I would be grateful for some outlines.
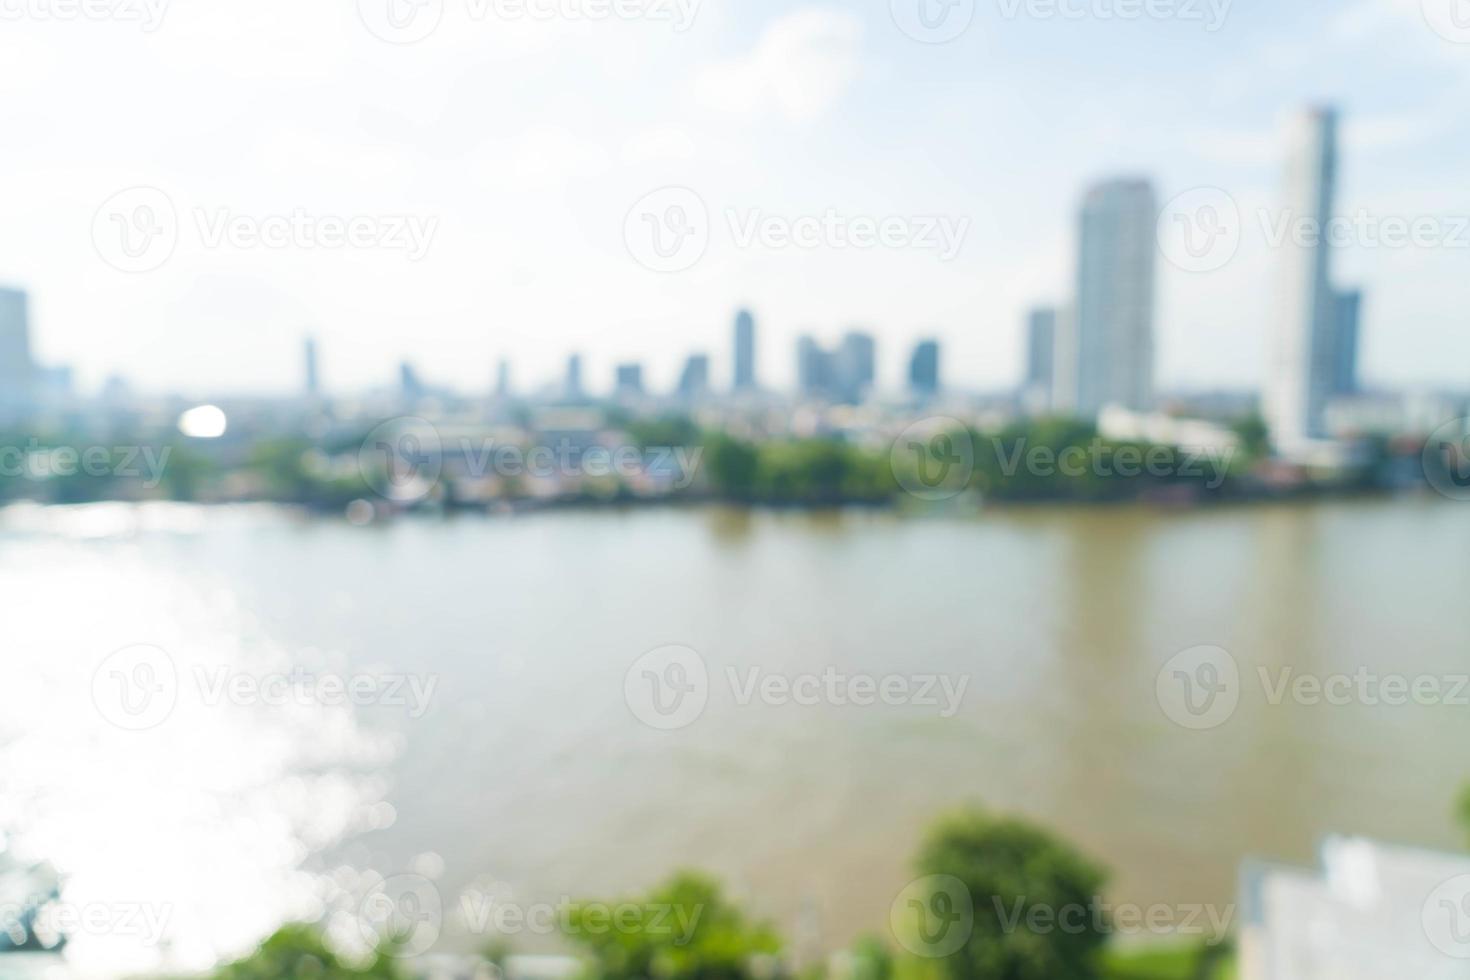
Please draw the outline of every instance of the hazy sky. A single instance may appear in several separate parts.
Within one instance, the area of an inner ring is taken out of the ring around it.
[[[1152,0],[1162,17],[1107,17],[1130,0],[955,0],[939,30],[966,29],[947,44],[921,43],[920,1],[945,14],[943,1],[617,0],[637,17],[601,16],[612,0],[415,0],[391,0],[418,43],[389,43],[388,0],[91,0],[93,16],[69,17],[68,0],[0,0],[0,117],[6,178],[0,186],[0,280],[32,291],[34,343],[44,361],[74,363],[87,386],[116,370],[143,386],[197,392],[296,387],[303,333],[319,334],[327,385],[350,389],[386,382],[405,356],[430,380],[483,389],[503,353],[524,387],[550,379],[570,350],[585,351],[588,385],[606,385],[616,360],[645,360],[653,384],[670,384],[689,351],[710,351],[718,382],[728,377],[730,321],[741,303],[759,316],[763,381],[790,382],[795,335],[868,327],[880,337],[880,380],[895,382],[914,340],[932,333],[945,341],[947,381],[964,387],[999,386],[1018,379],[1024,309],[1071,293],[1075,208],[1087,182],[1114,174],[1152,175],[1164,200],[1204,184],[1227,189],[1246,216],[1239,255],[1219,270],[1192,274],[1160,260],[1159,373],[1164,386],[1253,385],[1260,376],[1274,287],[1272,252],[1256,212],[1279,200],[1284,115],[1310,102],[1332,100],[1346,115],[1340,211],[1384,218],[1446,217],[1447,247],[1349,247],[1339,259],[1343,279],[1367,287],[1363,365],[1370,383],[1462,383],[1470,360],[1470,229],[1457,234],[1453,217],[1470,214],[1470,42],[1448,14],[1465,0],[1234,0]],[[867,219],[935,217],[966,231],[957,256],[919,247],[779,247],[741,241],[751,219],[829,215],[851,230]],[[640,228],[639,199],[669,186],[690,189],[708,213],[706,252],[690,269],[658,273],[639,264],[625,234]],[[158,268],[129,274],[114,267],[125,223],[162,228],[158,191],[177,219],[177,244]],[[309,229],[270,247],[220,231],[230,219],[245,231],[292,215]],[[360,219],[358,247],[332,242],[331,219]]]

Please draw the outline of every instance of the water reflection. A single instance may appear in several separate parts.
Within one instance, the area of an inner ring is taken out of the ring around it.
[[[5,662],[13,682],[0,687],[0,826],[18,827],[17,843],[65,868],[73,895],[174,903],[168,956],[193,965],[254,940],[281,919],[330,911],[334,932],[359,934],[341,915],[385,880],[431,864],[442,896],[488,881],[528,901],[631,892],[684,865],[709,869],[815,949],[882,925],[921,830],[946,806],[973,801],[1024,812],[1077,840],[1116,870],[1113,898],[1134,903],[1231,903],[1242,856],[1302,859],[1331,830],[1434,846],[1452,846],[1449,799],[1465,774],[1453,750],[1470,732],[1463,709],[1266,705],[1256,670],[1464,672],[1457,613],[1469,582],[1470,529],[1457,506],[1403,501],[1156,514],[1132,510],[1030,510],[958,519],[696,510],[552,513],[516,518],[405,521],[364,529],[278,511],[120,508],[0,511],[0,594],[19,611]],[[397,671],[441,679],[430,710],[415,718],[392,708],[179,704],[163,725],[141,733],[106,724],[91,699],[91,671],[110,651],[144,642],[171,652],[180,669]],[[739,703],[728,676],[819,673],[830,667],[876,675],[923,671],[970,678],[960,712],[946,719],[920,708]],[[1226,725],[1200,733],[1173,724],[1154,699],[1157,674],[1173,654],[1206,643],[1227,648],[1254,687]],[[621,699],[625,672],[642,653],[675,642],[700,651],[716,684],[698,722],[673,735],[643,726]],[[77,959],[146,968],[148,949],[103,949],[118,939],[84,937]],[[449,932],[443,942],[475,949],[481,939]]]
[[[0,685],[0,818],[17,861],[50,860],[62,874],[61,906],[96,916],[73,933],[66,954],[78,976],[164,969],[199,969],[247,948],[282,920],[318,916],[330,887],[309,870],[311,855],[355,832],[384,824],[385,769],[395,751],[393,738],[366,730],[351,709],[297,701],[278,707],[212,695],[199,683],[222,670],[259,677],[314,657],[286,649],[266,635],[224,578],[175,568],[138,548],[137,534],[195,535],[207,522],[194,509],[124,509],[106,507],[8,513],[0,587],[7,606],[6,681]],[[112,651],[143,642],[167,652],[179,679],[173,709],[145,730],[131,730],[94,690],[94,673]]]

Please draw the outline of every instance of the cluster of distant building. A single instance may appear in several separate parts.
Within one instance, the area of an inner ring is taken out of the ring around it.
[[[1160,206],[1152,183],[1132,178],[1107,181],[1088,190],[1081,208],[1075,295],[1071,305],[1035,309],[1027,319],[1027,359],[1023,403],[1030,411],[1096,417],[1111,407],[1144,414],[1155,411],[1155,284]],[[1339,288],[1332,276],[1332,246],[1326,234],[1312,240],[1284,243],[1278,263],[1283,285],[1271,330],[1271,357],[1261,405],[1274,446],[1286,456],[1311,456],[1330,438],[1329,409],[1334,401],[1359,395],[1358,360],[1362,291]],[[1325,230],[1334,216],[1338,163],[1336,111],[1313,108],[1293,121],[1284,212],[1294,221]]]
[[[735,316],[732,340],[732,379],[729,388],[718,388],[712,378],[710,355],[700,352],[688,354],[672,392],[655,392],[646,383],[642,363],[622,362],[614,366],[613,401],[639,400],[656,396],[693,406],[725,393],[737,399],[764,392],[757,370],[757,321],[751,310],[739,310]],[[802,398],[837,404],[861,404],[873,394],[876,385],[877,341],[873,335],[856,329],[845,334],[835,346],[827,346],[809,334],[798,339],[796,354],[797,394]],[[937,340],[923,340],[915,347],[908,378],[910,393],[920,401],[940,393],[940,346]],[[584,378],[582,355],[570,354],[561,381],[544,395],[569,404],[595,400]],[[412,363],[400,365],[399,395],[410,405],[437,392],[421,381]],[[307,339],[305,350],[307,394],[320,397],[315,340]],[[511,364],[503,359],[497,369],[494,397],[505,401],[513,397]]]
[[[1066,303],[1034,309],[1025,322],[1025,368],[1021,387],[995,404],[971,398],[971,407],[995,407],[1006,413],[1073,416],[1098,421],[1105,434],[1146,433],[1162,438],[1178,428],[1180,413],[1214,421],[1260,411],[1277,452],[1291,460],[1332,462],[1343,458],[1343,444],[1331,441],[1335,434],[1408,431],[1452,417],[1462,405],[1438,396],[1416,399],[1362,392],[1357,376],[1362,293],[1334,280],[1332,238],[1326,234],[1281,244],[1276,260],[1283,285],[1271,327],[1271,358],[1259,402],[1248,393],[1161,400],[1155,384],[1156,273],[1160,204],[1148,179],[1124,178],[1100,182],[1085,193],[1080,211],[1074,294]],[[690,353],[671,392],[650,392],[640,363],[616,365],[612,399],[623,404],[705,406],[718,396],[736,408],[768,393],[757,373],[758,326],[753,313],[742,309],[735,318],[732,342],[733,380],[716,390],[707,353]],[[1338,115],[1333,109],[1303,112],[1292,126],[1284,212],[1291,220],[1326,229],[1334,218],[1338,164]],[[0,289],[0,419],[73,402],[71,370],[36,365],[29,342],[27,296],[18,290]],[[811,335],[799,337],[795,350],[796,394],[802,401],[837,406],[862,404],[875,396],[877,345],[874,335],[854,329],[830,345]],[[922,338],[912,349],[900,405],[924,404],[942,394],[959,410],[962,401],[944,388],[940,341]],[[463,405],[466,400],[426,382],[411,363],[403,362],[395,388],[369,401],[376,406],[416,407],[430,401]],[[530,396],[530,400],[575,404],[595,401],[584,384],[582,356],[571,355],[562,380]],[[309,337],[303,346],[306,402],[325,406],[317,342]],[[513,399],[510,362],[501,360],[491,400],[504,404]],[[126,402],[126,385],[111,378],[102,405]]]

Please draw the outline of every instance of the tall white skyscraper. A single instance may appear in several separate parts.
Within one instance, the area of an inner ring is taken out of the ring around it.
[[[30,404],[36,379],[29,338],[28,298],[24,291],[0,288],[0,408],[23,409]]]
[[[1095,417],[1105,406],[1114,405],[1147,412],[1153,405],[1155,260],[1158,205],[1153,187],[1147,180],[1123,179],[1098,184],[1085,195],[1081,216],[1075,316],[1065,327],[1072,333],[1056,344],[1057,403],[1085,417]],[[1063,383],[1076,394],[1068,398]]]
[[[1269,376],[1264,395],[1265,415],[1274,444],[1286,453],[1306,442],[1326,437],[1325,419],[1327,403],[1333,392],[1338,306],[1331,279],[1331,252],[1327,231],[1333,217],[1337,172],[1337,115],[1334,109],[1318,108],[1305,113],[1291,121],[1283,216],[1292,228],[1305,228],[1314,234],[1296,236],[1282,244],[1279,262],[1282,279],[1271,346]]]

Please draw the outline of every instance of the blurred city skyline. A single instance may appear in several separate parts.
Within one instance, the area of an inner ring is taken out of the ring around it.
[[[499,359],[512,360],[521,387],[561,377],[568,353],[579,352],[590,388],[610,382],[619,363],[644,362],[650,388],[673,388],[689,354],[709,352],[717,385],[729,376],[728,337],[735,309],[752,308],[760,322],[759,377],[773,387],[794,387],[799,335],[831,343],[855,328],[876,337],[879,387],[902,388],[913,344],[930,336],[943,343],[945,383],[961,390],[1014,387],[1023,372],[1026,312],[1069,302],[1076,278],[1077,216],[1086,189],[1113,176],[1150,178],[1162,204],[1198,187],[1222,187],[1245,215],[1239,252],[1221,267],[1193,273],[1159,258],[1156,332],[1158,389],[1262,387],[1280,262],[1255,216],[1281,211],[1287,153],[1282,121],[1311,103],[1342,109],[1338,214],[1393,219],[1470,215],[1461,169],[1470,129],[1455,106],[1470,85],[1470,49],[1434,29],[1433,0],[1361,0],[1314,13],[1253,2],[1175,4],[1176,16],[1123,20],[1098,16],[1103,7],[980,4],[962,34],[941,45],[907,35],[898,6],[734,4],[721,0],[658,9],[689,14],[687,30],[661,19],[510,18],[450,0],[437,30],[412,45],[385,43],[353,3],[315,10],[268,2],[239,11],[164,7],[156,24],[12,14],[0,46],[0,74],[11,94],[0,115],[16,142],[0,252],[0,281],[30,293],[32,339],[40,362],[73,364],[85,389],[118,372],[145,391],[289,393],[301,389],[301,337],[320,340],[324,386],[341,391],[388,385],[405,359],[432,381],[471,392],[491,389]],[[1365,385],[1460,386],[1470,347],[1462,244],[1336,249],[1337,280],[1364,291],[1361,372]],[[834,211],[848,220],[935,216],[967,229],[953,259],[923,248],[741,247],[737,225],[764,215],[788,223]],[[434,232],[417,260],[403,249],[209,244],[221,220],[261,221],[304,212],[318,219],[417,217]],[[693,190],[711,215],[709,249],[687,269],[660,273],[638,263],[624,238],[627,218],[645,196],[671,186]],[[113,196],[134,186],[161,190],[178,212],[178,245],[158,268],[129,274],[107,264],[94,239],[94,222]]]

